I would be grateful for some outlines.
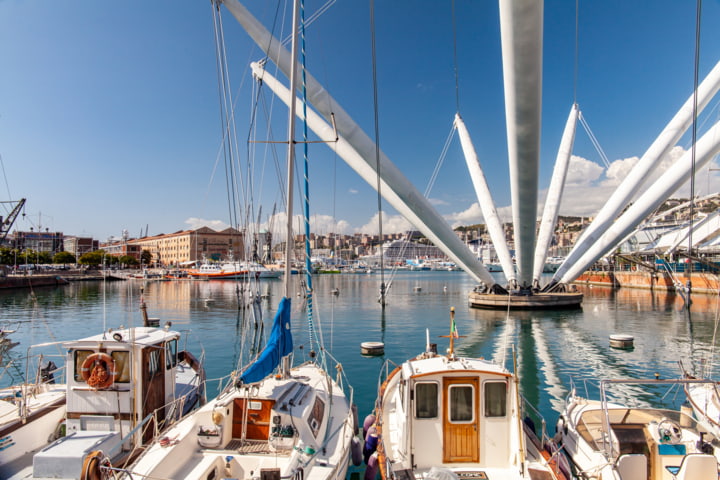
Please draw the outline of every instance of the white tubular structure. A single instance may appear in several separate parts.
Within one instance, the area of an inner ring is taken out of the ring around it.
[[[479,282],[483,282],[489,289],[497,283],[490,274],[455,234],[444,219],[437,213],[427,200],[399,171],[381,151],[381,176],[383,197],[409,221],[459,265]],[[314,111],[308,109],[307,125],[312,129],[314,133],[332,149],[371,186],[376,189],[377,175],[374,163],[367,160],[374,158],[374,145],[356,125],[354,129],[354,140],[359,143],[358,137],[365,136],[365,142],[360,142],[360,148],[357,148],[341,135],[340,121],[336,122],[339,139],[335,141],[335,130]],[[251,63],[253,74],[260,79],[287,105],[290,101],[290,91],[257,63]],[[326,99],[324,105],[337,104],[331,99]],[[297,114],[302,116],[302,108],[297,108]],[[348,119],[344,119],[343,124],[347,125]]]
[[[506,119],[515,247],[520,287],[530,287],[533,271],[533,256],[537,216],[537,202],[541,117],[543,18],[543,0],[499,0],[500,21],[504,82]]]
[[[577,104],[573,104],[564,131],[557,156],[549,189],[546,198],[535,251],[533,278],[533,283],[538,284],[541,276],[555,227],[564,188],[565,181],[574,143],[578,114]]]
[[[663,130],[627,176],[617,188],[582,235],[563,263],[552,278],[551,284],[557,283],[560,278],[572,280],[576,278],[566,274],[570,269],[576,271],[573,265],[605,232],[619,214],[629,203],[647,177],[649,172],[655,168],[663,158],[678,141],[691,124],[693,115],[693,94],[689,98]],[[697,109],[699,114],[710,101],[720,88],[720,61],[700,84],[697,91]]]
[[[495,280],[427,200],[402,174],[381,151],[380,158],[380,167],[383,197],[429,239],[478,281],[491,288],[497,284]],[[376,189],[375,144],[313,77],[310,73],[306,71],[306,88],[308,102],[320,112],[326,121],[309,111],[308,124],[312,130],[342,157],[364,179]],[[223,0],[224,4],[251,37],[285,75],[289,77],[292,63],[290,53],[237,0]],[[286,89],[277,81],[274,89],[270,84],[270,75],[255,65],[256,75],[260,75],[265,83],[287,104],[290,94],[281,96],[278,92]],[[335,132],[328,124],[333,116],[338,135],[342,137],[335,144]]]
[[[507,244],[504,231],[485,177],[468,131],[459,113],[456,113],[454,124],[457,129],[461,144],[469,171],[476,193],[479,205],[483,214],[488,230],[508,283],[514,283],[516,275],[512,259]]]
[[[617,245],[619,241],[632,232],[636,225],[654,211],[670,195],[689,179],[692,168],[692,152],[688,151],[677,161],[630,206],[627,211],[612,224],[597,242],[595,242],[565,274],[561,279],[562,284],[573,281],[593,263]],[[720,150],[720,121],[699,139],[696,145],[696,168],[700,168],[714,157]]]

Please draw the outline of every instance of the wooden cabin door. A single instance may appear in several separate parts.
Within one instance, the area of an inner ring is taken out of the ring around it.
[[[452,377],[443,379],[443,463],[464,462],[479,462],[479,382],[477,377]]]
[[[143,349],[142,358],[142,393],[143,397],[142,418],[144,418],[151,413],[165,404],[165,351],[164,344],[160,344],[149,347]],[[147,442],[153,438],[155,426],[152,419],[144,428],[143,443]],[[160,409],[155,416],[158,423],[164,422],[165,416],[165,409]]]

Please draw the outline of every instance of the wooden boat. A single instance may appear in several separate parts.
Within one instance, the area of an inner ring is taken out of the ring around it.
[[[66,390],[65,435],[36,452],[10,464],[0,465],[0,478],[57,478],[64,479],[91,478],[100,472],[100,468],[123,464],[138,455],[140,447],[155,438],[157,434],[204,401],[204,373],[201,362],[188,352],[179,350],[181,336],[179,332],[171,330],[169,322],[164,328],[149,326],[118,329],[70,342],[63,342],[67,379]],[[44,433],[39,440],[47,444],[48,440]]]
[[[373,478],[373,470],[376,464],[384,480],[409,480],[419,478],[466,479],[509,479],[566,478],[555,462],[558,458],[545,451],[541,443],[523,419],[517,376],[499,365],[483,359],[457,356],[454,351],[454,311],[451,311],[451,325],[450,346],[447,355],[439,355],[430,341],[425,352],[405,362],[390,373],[381,385],[375,407],[375,431],[371,428],[366,439],[365,450],[370,474],[364,478]],[[378,443],[376,452],[372,452],[374,443]]]
[[[712,438],[692,417],[689,411],[647,407],[636,408],[608,402],[606,389],[611,384],[632,385],[661,385],[676,386],[707,383],[701,380],[678,379],[674,380],[603,380],[600,385],[601,400],[587,400],[571,392],[558,422],[558,429],[562,447],[576,468],[578,477],[582,479],[627,480],[716,480],[718,476],[718,449],[714,446]]]

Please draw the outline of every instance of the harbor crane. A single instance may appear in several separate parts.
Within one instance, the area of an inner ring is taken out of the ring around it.
[[[26,201],[26,198],[21,198],[6,218],[0,217],[0,246],[4,242],[11,228],[24,205]],[[3,201],[2,203],[13,203],[13,201]]]

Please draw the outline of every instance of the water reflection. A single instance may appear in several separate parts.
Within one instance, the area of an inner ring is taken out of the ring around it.
[[[512,348],[516,351],[523,392],[549,420],[557,414],[572,383],[593,396],[597,394],[594,385],[602,378],[650,378],[657,373],[664,378],[679,377],[678,359],[687,357],[696,369],[704,359],[711,377],[717,374],[712,355],[717,322],[717,296],[694,295],[690,313],[679,297],[665,292],[580,286],[585,296],[582,309],[543,312],[475,310],[467,307],[467,294],[474,285],[470,277],[461,272],[402,272],[394,277],[384,311],[377,302],[380,275],[322,275],[314,279],[314,323],[329,352],[340,361],[354,387],[360,413],[364,416],[373,408],[380,367],[385,358],[399,363],[424,351],[427,331],[441,353],[447,349],[450,320],[450,307],[455,307],[459,335],[456,346],[459,354],[496,359],[512,369]],[[182,281],[156,282],[78,283],[58,288],[0,293],[0,324],[18,325],[12,339],[21,345],[5,353],[8,359],[32,344],[53,340],[69,340],[123,325],[128,326],[141,324],[139,305],[142,287],[150,316],[173,322],[174,328],[191,330],[188,350],[206,352],[208,379],[223,378],[258,352],[283,292],[282,281],[264,280],[250,290],[233,281]],[[297,361],[308,357],[310,335],[299,278],[293,278],[292,319]],[[624,333],[635,336],[634,350],[619,350],[609,347],[609,334]],[[359,344],[365,341],[385,342],[384,357],[361,357]],[[637,386],[623,393],[650,403],[664,395]],[[13,379],[4,374],[0,383],[7,386]]]

